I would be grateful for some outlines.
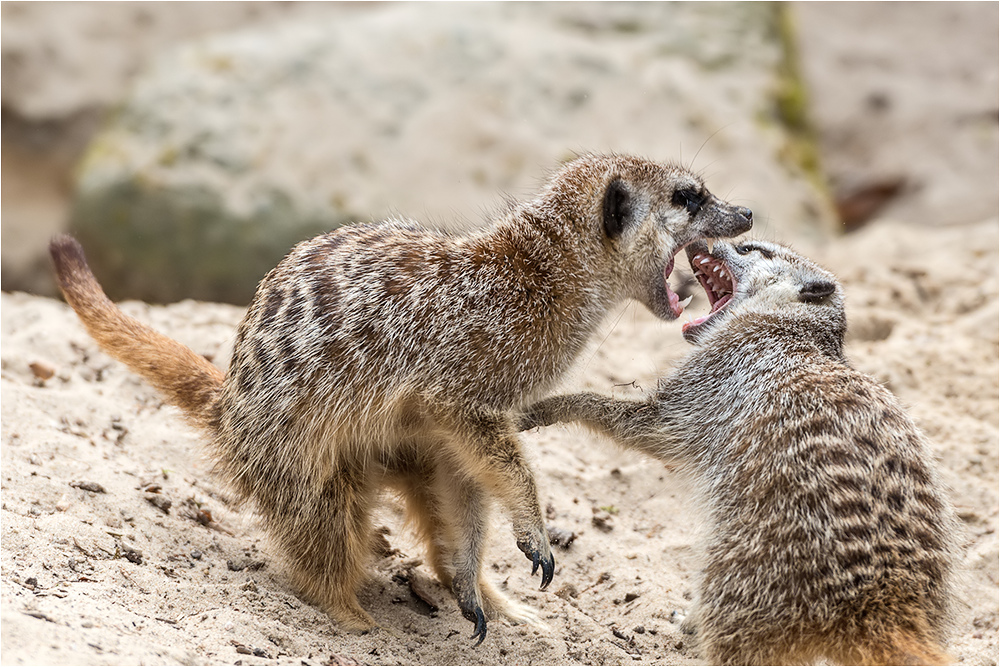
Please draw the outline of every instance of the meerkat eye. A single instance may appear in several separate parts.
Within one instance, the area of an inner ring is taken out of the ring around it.
[[[685,207],[689,214],[694,215],[699,211],[704,201],[704,197],[700,193],[693,190],[685,188],[674,192],[672,199],[672,203],[676,206]]]
[[[834,283],[827,281],[812,281],[802,286],[799,293],[799,299],[804,302],[810,303],[819,301],[835,292],[836,288]]]
[[[773,259],[773,253],[769,250],[757,245],[749,243],[742,243],[734,247],[734,249],[738,254],[743,255],[749,254],[750,252],[755,251],[759,252],[765,259]]]

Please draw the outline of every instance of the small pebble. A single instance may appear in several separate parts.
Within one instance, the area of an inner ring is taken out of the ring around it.
[[[592,525],[599,530],[603,532],[611,532],[614,528],[613,521],[610,515],[604,512],[603,512],[592,517]]]
[[[257,571],[262,569],[267,565],[262,561],[246,558],[241,558],[234,560],[227,560],[227,567],[230,571],[237,572],[244,571],[242,570]]]
[[[612,630],[613,635],[618,638],[627,641],[631,640],[626,634],[616,627],[615,626]]]
[[[147,493],[145,497],[148,502],[162,511],[167,515],[173,502],[169,499],[162,495],[158,494]]]
[[[550,524],[546,526],[549,539],[552,546],[558,546],[564,549],[568,549],[578,536],[575,532],[558,527]]]
[[[143,555],[140,550],[130,545],[127,545],[123,543],[121,549],[121,553],[128,561],[138,565],[141,565],[143,561]]]
[[[43,380],[47,380],[55,375],[55,369],[50,365],[43,362],[36,362],[29,363],[29,367],[36,378]]]
[[[103,486],[94,482],[78,481],[70,482],[70,486],[76,488],[94,493],[107,493]]]

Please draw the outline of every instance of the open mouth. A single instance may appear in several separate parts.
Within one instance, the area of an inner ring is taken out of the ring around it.
[[[736,289],[736,281],[731,272],[724,261],[703,250],[699,250],[690,255],[690,263],[696,278],[705,290],[711,309],[709,314],[687,322],[682,325],[682,332],[686,334],[691,330],[701,327],[729,304],[732,299]]]

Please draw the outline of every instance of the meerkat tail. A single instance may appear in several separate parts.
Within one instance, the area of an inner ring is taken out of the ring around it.
[[[106,353],[123,363],[164,394],[169,402],[181,408],[196,426],[211,430],[217,396],[222,386],[224,374],[206,359],[189,348],[157,332],[121,311],[106,295],[87,264],[81,245],[69,235],[58,235],[51,241],[49,250],[55,266],[60,288],[68,304],[74,309],[89,333]]]

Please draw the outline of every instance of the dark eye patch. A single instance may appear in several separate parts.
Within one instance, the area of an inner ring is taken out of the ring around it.
[[[772,259],[774,255],[771,251],[761,246],[751,243],[744,242],[734,247],[734,250],[741,255],[746,255],[753,251],[758,251],[766,259]]]
[[[684,188],[674,192],[672,199],[672,203],[676,206],[683,207],[692,215],[696,214],[700,209],[705,199],[704,194],[689,188]]]

